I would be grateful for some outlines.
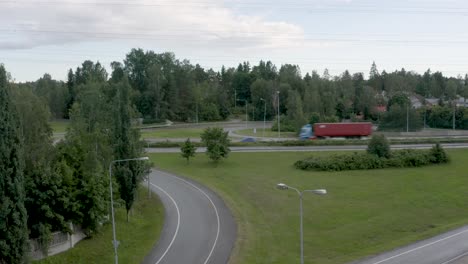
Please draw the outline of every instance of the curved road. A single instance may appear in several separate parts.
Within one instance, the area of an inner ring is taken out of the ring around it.
[[[152,190],[159,196],[165,208],[165,221],[160,238],[157,244],[142,263],[149,264],[199,263],[203,264],[212,263],[227,263],[235,242],[237,229],[235,221],[231,213],[220,198],[213,192],[201,185],[190,180],[153,168],[149,178]]]

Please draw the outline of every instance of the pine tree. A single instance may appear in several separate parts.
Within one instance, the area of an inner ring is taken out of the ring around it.
[[[20,137],[19,125],[15,110],[10,100],[7,88],[7,80],[5,68],[0,65],[0,263],[22,263],[24,259],[26,244],[28,238],[27,221],[27,213],[24,204],[25,197],[23,169],[24,165],[22,145],[22,141]]]

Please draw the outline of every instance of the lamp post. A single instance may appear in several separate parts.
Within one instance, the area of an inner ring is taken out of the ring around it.
[[[278,111],[278,140],[280,137],[280,101],[279,97],[280,91],[277,91],[277,95]]]
[[[112,223],[113,237],[113,243],[115,259],[115,264],[118,264],[118,257],[117,248],[119,244],[119,240],[118,242],[116,238],[115,223],[114,210],[113,203],[113,199],[112,178],[112,167],[115,163],[131,161],[138,161],[149,160],[149,158],[147,157],[141,157],[137,158],[128,159],[114,160],[109,164],[109,186],[110,190],[111,210]]]
[[[245,126],[247,129],[248,124],[247,126],[248,119],[248,115],[247,104],[247,100],[243,99],[245,100],[241,99],[236,100],[239,101],[244,101],[245,103],[245,113],[246,115]]]
[[[266,124],[266,100],[262,98],[259,99],[264,102],[264,121],[263,128],[262,137],[264,137],[264,135]]]
[[[278,189],[283,190],[292,189],[296,191],[299,196],[300,200],[300,256],[300,263],[302,264],[304,263],[303,236],[303,201],[302,196],[303,198],[303,193],[308,192],[310,192],[319,195],[323,195],[327,194],[327,190],[325,189],[306,190],[300,191],[297,189],[289,186],[283,183],[276,184]]]

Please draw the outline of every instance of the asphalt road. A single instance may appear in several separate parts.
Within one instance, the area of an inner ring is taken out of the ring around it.
[[[268,146],[246,147],[230,147],[231,152],[307,152],[330,151],[351,151],[364,150],[368,147],[365,145],[350,145],[348,146]],[[433,147],[433,144],[403,144],[399,145],[391,145],[391,149],[428,149]],[[149,153],[180,153],[180,148],[148,148],[145,150]],[[468,143],[448,143],[446,144],[441,144],[444,148],[449,149],[464,148],[468,148]],[[200,147],[196,149],[199,154],[206,151],[206,147]]]
[[[466,256],[468,256],[468,226],[463,227],[426,240],[421,241],[389,252],[384,253],[374,257],[359,261],[354,262],[351,264],[457,264],[468,263]]]
[[[219,264],[228,262],[236,237],[237,228],[234,218],[220,197],[205,187],[193,181],[162,171],[153,169],[150,178],[151,188],[160,198],[165,208],[165,217],[163,229],[158,242],[142,263],[149,264],[172,264],[181,263],[202,264],[213,263]]]

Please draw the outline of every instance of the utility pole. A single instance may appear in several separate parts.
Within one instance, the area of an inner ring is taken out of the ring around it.
[[[409,103],[407,106],[406,121],[406,132],[409,132]]]
[[[278,111],[278,140],[280,137],[280,102],[279,97],[280,91],[277,91],[277,95]]]
[[[259,99],[262,101],[264,101],[264,121],[263,128],[262,137],[264,137],[264,135],[266,124],[266,100],[262,98]]]
[[[237,97],[236,90],[234,90],[235,94],[235,110],[237,106]]]
[[[454,103],[453,114],[452,120],[453,118],[452,122],[453,120],[452,124],[453,122],[452,126],[453,124],[453,130],[455,130],[455,121],[456,107],[456,103],[454,100],[453,105]]]
[[[198,100],[196,103],[196,123],[198,124],[199,123],[198,110]]]

